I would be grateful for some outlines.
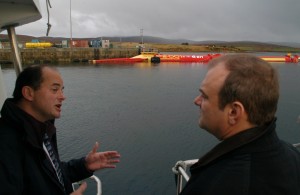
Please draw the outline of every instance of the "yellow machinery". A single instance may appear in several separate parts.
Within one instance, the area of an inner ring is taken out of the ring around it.
[[[25,47],[28,48],[48,48],[53,46],[53,44],[49,42],[37,42],[39,43],[31,42],[27,42],[26,44],[25,42]]]

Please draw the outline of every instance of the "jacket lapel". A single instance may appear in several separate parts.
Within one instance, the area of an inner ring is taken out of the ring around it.
[[[62,186],[57,178],[56,172],[55,171],[50,161],[46,155],[45,154],[45,158],[42,158],[40,162],[41,162],[41,166],[43,170],[46,174],[53,182],[54,183],[63,191],[63,187]]]

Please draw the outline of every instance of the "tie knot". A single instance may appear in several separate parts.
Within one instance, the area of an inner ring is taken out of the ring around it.
[[[43,139],[44,142],[49,140],[49,137],[47,133],[45,133]]]

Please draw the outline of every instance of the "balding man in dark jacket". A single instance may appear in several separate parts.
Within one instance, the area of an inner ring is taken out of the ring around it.
[[[82,194],[86,187],[86,183],[82,184],[74,193],[72,187],[72,183],[88,177],[92,175],[94,171],[105,168],[115,168],[115,163],[119,163],[119,153],[115,151],[97,152],[99,146],[97,142],[91,151],[84,157],[66,162],[61,162],[58,153],[56,134],[56,130],[53,120],[60,117],[62,103],[65,99],[63,92],[64,87],[62,78],[57,70],[51,67],[45,66],[30,66],[23,70],[17,78],[15,89],[13,94],[13,98],[9,98],[5,101],[1,111],[0,128],[0,149],[1,153],[0,164],[0,194],[28,194],[32,195],[51,194],[59,195],[70,194]]]
[[[200,111],[199,126],[209,132],[222,141],[205,155],[198,160],[190,169],[191,175],[190,179],[182,191],[180,195],[189,195],[193,194],[206,195],[300,195],[300,152],[290,144],[285,143],[279,139],[276,133],[276,119],[275,115],[279,96],[279,87],[277,74],[270,64],[255,56],[242,54],[236,54],[234,55],[226,55],[212,60],[209,64],[209,69],[199,89],[200,95],[194,99],[195,104],[200,107]]]

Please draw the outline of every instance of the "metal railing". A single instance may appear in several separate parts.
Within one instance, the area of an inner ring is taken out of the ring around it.
[[[293,144],[293,146],[299,149],[300,149],[300,143],[295,143],[297,144]]]
[[[97,186],[97,190],[96,195],[102,195],[102,188],[100,179],[96,176],[94,175],[93,175],[90,177],[88,178],[91,179],[95,181]],[[75,190],[75,186],[77,185],[81,185],[82,181],[78,181],[80,182],[76,182],[72,184],[73,190]]]
[[[183,184],[183,177],[187,183],[188,179],[189,181],[189,177],[186,171],[188,167],[192,166],[192,165],[198,161],[198,159],[192,159],[194,160],[178,161],[172,169],[172,170],[175,175],[177,189],[176,194],[179,195],[182,190]]]
[[[188,174],[187,173],[187,168],[188,168],[194,164],[198,161],[198,159],[194,159],[192,160],[178,161],[172,169],[172,170],[175,175],[177,190],[176,189],[176,194],[179,195],[183,188],[183,177],[185,180],[186,183],[190,178]],[[300,143],[295,143],[297,144],[293,144],[294,147],[298,149],[300,149]]]

